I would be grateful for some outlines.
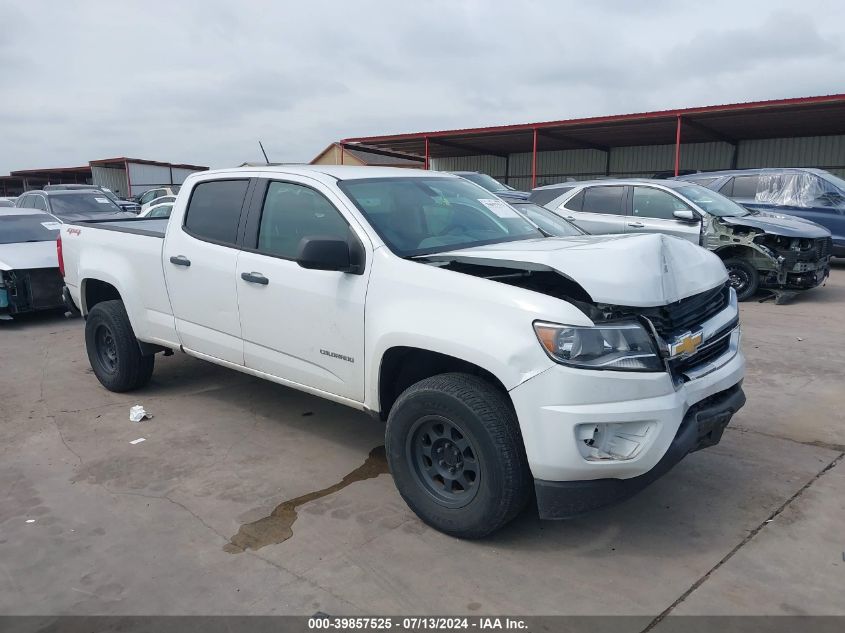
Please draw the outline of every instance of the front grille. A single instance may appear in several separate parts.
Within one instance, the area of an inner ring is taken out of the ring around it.
[[[9,275],[10,295],[10,313],[26,312],[33,310],[58,308],[62,306],[62,294],[63,280],[59,273],[57,268],[44,268],[40,269],[28,269],[12,271]]]
[[[669,361],[670,368],[673,374],[682,374],[696,368],[706,364],[715,360],[727,352],[730,348],[731,336],[731,332],[735,324],[730,325],[730,329],[718,335],[712,342],[708,342],[698,349],[696,353],[687,357]]]
[[[730,293],[729,284],[680,300],[670,305],[653,308],[639,308],[638,313],[649,319],[660,336],[668,340],[683,332],[694,329],[702,323],[724,309],[729,303]]]

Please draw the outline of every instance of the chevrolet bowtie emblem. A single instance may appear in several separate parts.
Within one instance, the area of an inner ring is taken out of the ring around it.
[[[670,356],[674,357],[677,356],[694,354],[703,341],[703,332],[699,331],[695,333],[688,332],[678,337],[670,346]]]

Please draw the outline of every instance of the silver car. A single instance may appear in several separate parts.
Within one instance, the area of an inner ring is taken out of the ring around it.
[[[788,217],[749,211],[718,193],[698,185],[682,181],[624,179],[561,183],[532,190],[529,201],[546,207],[591,234],[662,233],[691,241],[716,253],[724,262],[739,299],[749,299],[761,288],[770,288],[779,292],[809,289],[821,284],[828,276],[832,242],[829,230],[812,222]]]

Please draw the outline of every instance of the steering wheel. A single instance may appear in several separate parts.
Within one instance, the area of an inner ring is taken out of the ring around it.
[[[462,233],[466,233],[467,230],[466,227],[460,224],[453,222],[446,226],[446,227],[436,234],[436,236],[443,236],[451,233],[458,230]]]

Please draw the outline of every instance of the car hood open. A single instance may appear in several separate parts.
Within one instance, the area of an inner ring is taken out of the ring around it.
[[[0,271],[42,268],[58,268],[58,262],[56,242],[52,241],[30,242],[6,244],[0,244]]]
[[[595,302],[636,307],[663,306],[716,287],[728,280],[725,268],[717,256],[689,241],[661,234],[638,234],[536,239],[503,243],[457,250],[425,256],[428,261],[449,261],[527,270],[554,270],[581,285]]]
[[[769,234],[793,238],[804,238],[813,239],[827,237],[831,235],[827,229],[813,222],[799,218],[765,213],[735,217],[729,216],[718,218],[732,227],[749,227],[761,230]]]

